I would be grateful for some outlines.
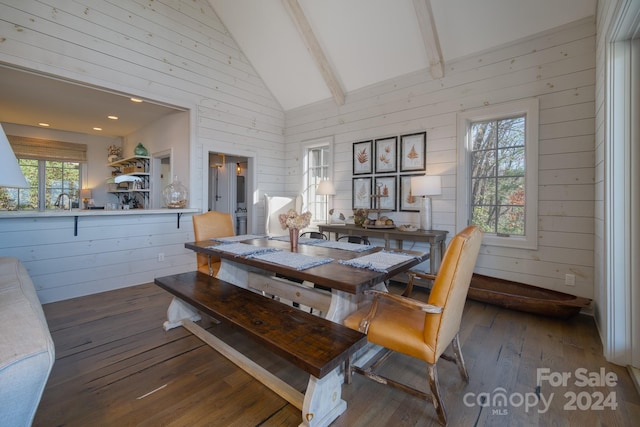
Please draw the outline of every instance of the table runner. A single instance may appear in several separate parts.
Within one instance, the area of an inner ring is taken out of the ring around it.
[[[225,237],[214,237],[209,240],[211,240],[219,242],[224,243],[238,242],[251,239],[264,238],[268,236],[264,234],[260,235],[254,234],[242,234],[244,235],[240,235]]]
[[[212,249],[217,250],[223,252],[230,253],[236,256],[245,256],[278,251],[282,250],[275,248],[268,248],[251,245],[243,243],[224,243],[224,244],[208,246],[206,249]]]
[[[355,252],[363,252],[375,248],[375,246],[371,245],[367,245],[359,244],[348,242],[338,241],[304,237],[299,237],[299,244],[305,244],[344,250]],[[289,235],[285,236],[280,236],[270,237],[271,240],[289,241]]]
[[[318,239],[306,237],[299,237],[298,242],[300,244],[308,244],[312,245],[316,243],[315,242],[319,241],[323,241],[323,239]],[[281,236],[277,236],[269,237],[269,239],[287,242],[291,241],[289,235],[283,235]]]
[[[360,244],[348,242],[330,240],[312,239],[318,241],[309,244],[322,247],[326,247],[331,248],[356,252],[362,252],[370,250],[377,246],[372,245]]]
[[[299,270],[303,270],[320,265],[332,262],[333,258],[325,258],[301,254],[293,252],[283,251],[278,250],[277,252],[273,252],[258,254],[254,254],[248,257],[285,266]]]
[[[380,272],[385,272],[395,265],[409,261],[409,260],[419,258],[419,257],[403,253],[386,251],[382,251],[357,258],[349,260],[339,260],[341,264],[347,265],[359,268],[364,268]]]

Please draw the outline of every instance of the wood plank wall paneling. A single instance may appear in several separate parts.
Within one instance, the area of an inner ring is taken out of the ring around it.
[[[419,72],[348,94],[346,104],[321,103],[289,112],[284,114],[206,1],[155,1],[151,8],[146,1],[114,2],[83,0],[73,3],[56,0],[20,3],[0,0],[0,30],[5,38],[0,61],[122,91],[136,91],[156,99],[194,106],[196,133],[189,148],[190,174],[190,193],[194,203],[202,205],[202,161],[198,158],[204,146],[233,146],[256,153],[260,160],[257,172],[261,192],[298,192],[301,172],[299,142],[329,135],[335,136],[334,175],[339,194],[332,199],[338,211],[351,212],[351,143],[360,140],[428,130],[428,173],[444,175],[443,196],[434,200],[434,223],[440,228],[455,232],[455,179],[457,158],[456,111],[534,96],[540,97],[541,113],[540,135],[541,243],[538,251],[522,251],[484,258],[491,265],[497,257],[501,262],[497,272],[505,277],[567,291],[562,282],[565,270],[577,274],[575,293],[591,297],[593,293],[593,245],[584,249],[582,245],[594,232],[572,223],[571,218],[593,220],[594,197],[590,175],[593,167],[595,61],[595,24],[588,20],[447,65],[444,79],[432,80],[426,72]],[[579,249],[578,255],[549,256],[559,249]],[[416,222],[415,214],[396,213],[399,222]],[[116,255],[127,268],[131,268],[125,249]],[[556,269],[542,268],[544,260],[552,259]],[[263,224],[263,208],[257,205],[258,224]],[[56,300],[55,294],[72,294],[59,289],[51,292],[50,301]],[[16,252],[16,247],[4,247],[2,253]],[[560,200],[563,194],[572,194],[572,200]],[[562,233],[562,239],[551,238],[554,233]],[[495,268],[481,263],[480,268]]]
[[[78,235],[74,236],[74,217],[0,219],[0,256],[16,256],[23,262],[33,280],[41,302],[46,303],[153,281],[155,277],[193,270],[196,264],[193,252],[184,248],[184,243],[194,239],[191,214],[186,213],[182,215],[179,229],[177,225],[177,213],[152,215],[100,216],[84,216],[78,218]],[[160,253],[164,254],[164,261],[157,260]]]
[[[457,142],[456,115],[459,111],[532,97],[540,99],[539,158],[539,247],[536,251],[483,247],[476,271],[588,297],[594,294],[594,177],[595,103],[595,19],[586,19],[535,37],[445,65],[445,78],[433,81],[425,70],[347,94],[345,106],[337,107],[332,102],[320,103],[286,112],[287,169],[297,172],[288,178],[292,184],[300,181],[300,165],[298,143],[328,135],[334,136],[333,178],[338,194],[332,199],[333,207],[346,215],[351,214],[352,142],[427,130],[427,169],[429,173],[443,175],[443,194],[433,198],[433,219],[436,228],[455,233],[456,204]],[[418,216],[414,213],[397,212],[392,215],[397,223],[418,223]],[[564,284],[564,273],[576,274],[576,287],[568,288]]]
[[[0,61],[127,93],[132,93],[176,105],[191,107],[196,123],[189,150],[176,150],[173,155],[189,157],[189,185],[193,206],[203,206],[202,193],[202,163],[196,153],[202,153],[202,147],[230,143],[239,150],[255,152],[263,164],[274,166],[258,172],[257,182],[275,182],[282,174],[284,148],[284,113],[224,27],[207,1],[154,1],[152,8],[146,1],[116,2],[85,0],[74,2],[46,0],[40,2],[19,3],[0,0],[0,30],[4,36]],[[262,207],[258,205],[256,212],[262,217]],[[258,218],[257,223],[262,224],[264,219]]]
[[[284,191],[284,113],[206,0],[171,0],[111,2],[99,0],[19,2],[0,0],[1,62],[117,91],[136,95],[191,109],[193,127],[190,144],[174,149],[175,163],[189,165],[189,176],[179,175],[190,191],[190,206],[207,207],[202,195],[205,182],[202,157],[203,147],[231,147],[255,153],[259,163],[256,171],[261,193],[280,194]],[[17,256],[24,262],[33,278],[42,302],[50,302],[152,281],[155,276],[190,270],[194,265],[193,254],[183,249],[183,243],[193,239],[190,215],[184,215],[178,231],[175,215],[155,215],[94,219],[80,218],[78,238],[73,236],[73,219],[0,219],[0,256]],[[265,223],[261,197],[254,210],[258,227]],[[158,252],[166,254],[164,263],[157,263]],[[153,152],[153,144],[144,144]]]

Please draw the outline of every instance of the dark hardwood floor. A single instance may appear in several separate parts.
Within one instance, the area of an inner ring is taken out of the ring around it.
[[[35,426],[296,426],[301,420],[300,412],[182,328],[164,331],[162,325],[171,296],[152,283],[46,305],[44,309],[56,347],[56,361],[34,421]],[[470,375],[470,384],[462,383],[456,366],[442,359],[438,365],[439,379],[451,426],[633,426],[640,421],[640,398],[626,369],[606,362],[593,319],[582,314],[568,321],[545,318],[467,301],[461,332],[462,349]],[[332,426],[439,426],[434,409],[430,404],[357,375],[351,385],[343,385],[343,397],[348,403],[347,409]],[[301,391],[307,386],[306,374],[222,324],[216,325],[205,321],[211,331]],[[395,354],[385,367],[388,374],[426,388],[426,367],[405,356]],[[552,380],[561,375],[571,374],[565,385],[545,381],[536,395],[538,368],[547,368]],[[615,386],[595,384],[601,372],[616,377]],[[414,297],[426,300],[426,290],[417,288]],[[580,367],[592,382],[582,387],[582,379]],[[551,401],[548,407],[537,396]],[[596,410],[597,403],[605,408]]]

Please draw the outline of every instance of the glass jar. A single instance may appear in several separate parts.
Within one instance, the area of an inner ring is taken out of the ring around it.
[[[162,196],[166,207],[173,209],[183,208],[187,207],[188,195],[188,191],[186,187],[180,182],[176,174],[172,183],[165,187],[162,192]]]
[[[148,150],[145,148],[141,142],[134,148],[134,154],[137,156],[148,156]]]

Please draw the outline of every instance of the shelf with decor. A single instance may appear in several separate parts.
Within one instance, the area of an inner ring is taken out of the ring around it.
[[[107,179],[108,189],[108,193],[116,195],[119,203],[134,209],[139,208],[149,209],[150,204],[151,180],[150,166],[151,162],[151,157],[147,156],[135,156],[108,162],[108,166],[112,168],[112,176]]]

